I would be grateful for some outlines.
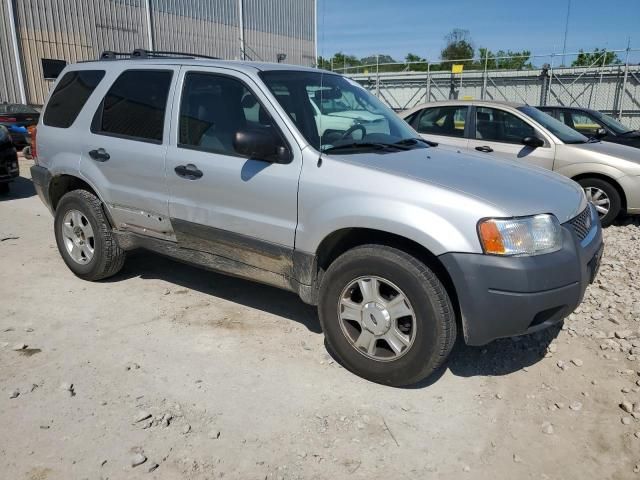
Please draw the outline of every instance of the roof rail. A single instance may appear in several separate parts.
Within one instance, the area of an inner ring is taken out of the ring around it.
[[[160,58],[202,58],[206,59],[219,60],[219,57],[180,52],[166,51],[154,51],[142,49],[135,49],[132,53],[127,53],[111,51],[103,51],[99,58],[102,60],[113,60],[122,57],[133,59]]]

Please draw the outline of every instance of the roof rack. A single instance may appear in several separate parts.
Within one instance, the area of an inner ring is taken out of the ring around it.
[[[210,56],[198,54],[169,51],[154,51],[142,49],[135,49],[132,53],[127,53],[111,51],[103,51],[100,56],[100,60],[113,60],[122,57],[133,59],[160,58],[201,58],[206,59],[219,60],[219,57]]]

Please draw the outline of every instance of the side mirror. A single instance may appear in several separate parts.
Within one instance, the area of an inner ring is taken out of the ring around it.
[[[607,136],[607,132],[606,129],[602,128],[598,128],[595,132],[594,137],[595,135],[595,138],[599,139],[603,138]]]
[[[523,144],[532,148],[544,147],[544,140],[536,136],[528,136],[524,138],[523,137],[522,144]]]
[[[279,138],[269,132],[253,129],[244,129],[237,131],[234,137],[233,145],[236,152],[251,159],[260,160],[275,163],[287,163],[292,159],[289,150],[283,145]]]

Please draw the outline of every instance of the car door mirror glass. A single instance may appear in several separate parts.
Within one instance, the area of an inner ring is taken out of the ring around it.
[[[528,136],[523,138],[522,143],[523,144],[532,148],[536,148],[544,146],[544,140],[536,136]]]

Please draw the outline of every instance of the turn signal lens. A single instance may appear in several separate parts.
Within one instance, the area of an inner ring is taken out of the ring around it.
[[[553,252],[559,250],[562,244],[562,233],[560,225],[555,216],[547,214],[535,215],[537,216],[508,219],[487,219],[480,222],[478,226],[479,238],[485,254],[512,256],[533,255]]]

